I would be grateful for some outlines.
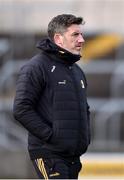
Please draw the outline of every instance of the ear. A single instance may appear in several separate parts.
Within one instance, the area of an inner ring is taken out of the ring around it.
[[[57,33],[54,35],[54,40],[55,44],[56,44],[61,47],[63,46],[63,38],[61,34]]]

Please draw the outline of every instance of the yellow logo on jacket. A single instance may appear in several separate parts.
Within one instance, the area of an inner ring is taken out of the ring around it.
[[[59,172],[55,172],[55,173],[48,175],[51,177],[55,176],[59,176],[61,174]]]

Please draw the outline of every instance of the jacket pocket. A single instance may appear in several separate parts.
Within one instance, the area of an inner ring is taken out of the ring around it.
[[[50,144],[53,144],[57,142],[57,129],[55,121],[53,124],[53,129],[52,127],[53,133],[49,141]]]

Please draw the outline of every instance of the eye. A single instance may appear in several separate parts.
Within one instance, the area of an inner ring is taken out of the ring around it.
[[[73,36],[78,36],[80,34],[78,33],[73,33]]]
[[[80,35],[83,37],[83,33],[80,33],[76,32],[71,35],[75,37],[76,37]]]

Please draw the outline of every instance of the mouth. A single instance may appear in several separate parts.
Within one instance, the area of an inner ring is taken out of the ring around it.
[[[81,49],[82,48],[82,44],[78,44],[77,46],[76,44],[76,48]]]
[[[83,46],[75,46],[77,47],[75,48],[80,50],[82,47]]]

